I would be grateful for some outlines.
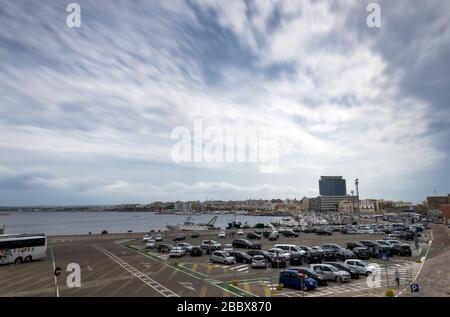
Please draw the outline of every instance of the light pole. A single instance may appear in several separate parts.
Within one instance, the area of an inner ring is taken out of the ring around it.
[[[358,220],[359,222],[360,218],[359,197],[359,179],[355,179],[356,194],[357,202],[357,206]]]

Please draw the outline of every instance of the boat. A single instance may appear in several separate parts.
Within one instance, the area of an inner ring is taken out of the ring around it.
[[[295,227],[299,226],[299,222],[298,222],[294,219],[291,217],[282,217],[280,221],[276,222],[271,222],[274,226],[289,227]]]
[[[238,221],[234,220],[234,221],[228,223],[228,225],[227,229],[231,229],[235,228],[239,229],[242,228],[242,223]]]
[[[197,224],[191,221],[191,218],[192,217],[188,216],[183,224],[171,225],[167,225],[168,230],[187,231],[200,231],[213,230],[214,228],[214,224],[216,221],[218,217],[214,216],[208,223],[204,224]]]

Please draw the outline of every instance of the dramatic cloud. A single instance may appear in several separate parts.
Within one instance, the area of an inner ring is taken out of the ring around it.
[[[382,28],[367,28],[367,1],[113,1],[78,1],[81,7],[82,28],[67,28],[65,2],[55,1],[4,1],[0,7],[0,160],[0,205],[113,203],[214,198],[218,199],[289,198],[317,195],[317,180],[322,175],[344,175],[350,188],[353,178],[359,178],[362,197],[412,200],[417,203],[436,189],[440,193],[450,192],[450,137],[450,68],[446,67],[450,56],[450,5],[445,1],[381,1]],[[174,163],[171,156],[173,128],[185,127],[193,131],[194,119],[202,119],[205,126],[234,131],[250,127],[265,128],[280,139],[279,169],[273,174],[262,173],[257,163]]]

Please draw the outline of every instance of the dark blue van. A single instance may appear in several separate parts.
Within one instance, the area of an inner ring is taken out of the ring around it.
[[[299,277],[299,272],[296,270],[291,269],[288,269],[281,271],[279,277],[279,283],[284,285],[284,287],[287,287],[297,289],[302,289],[302,282]],[[303,289],[307,291],[309,291],[313,290],[317,287],[318,283],[316,280],[311,278],[307,276],[303,279]]]

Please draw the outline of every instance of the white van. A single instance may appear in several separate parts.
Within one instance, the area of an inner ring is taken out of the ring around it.
[[[283,250],[291,254],[291,255],[295,254],[299,254],[304,255],[306,252],[299,247],[300,246],[289,244],[277,244],[273,247],[276,248],[278,248]]]

